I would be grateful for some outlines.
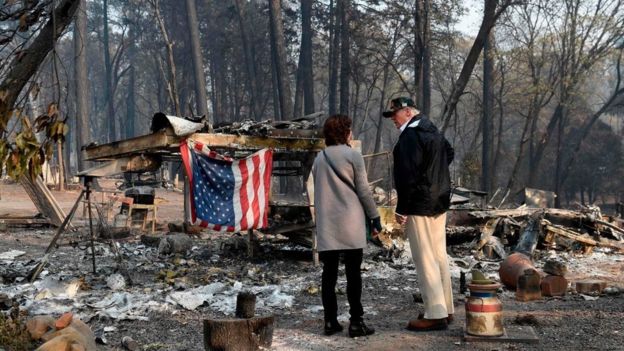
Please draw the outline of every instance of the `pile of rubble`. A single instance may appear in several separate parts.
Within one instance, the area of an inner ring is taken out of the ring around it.
[[[598,207],[587,207],[576,210],[530,208],[523,206],[516,209],[504,210],[455,210],[450,212],[449,227],[449,241],[459,243],[463,241],[475,241],[475,249],[478,257],[490,259],[505,259],[505,251],[510,251],[520,240],[520,234],[524,232],[531,218],[535,218],[536,228],[531,232],[534,237],[533,241],[541,248],[547,249],[579,251],[590,253],[595,247],[602,247],[619,253],[624,252],[624,221],[615,217],[602,215]]]
[[[316,120],[313,116],[287,121],[271,121],[273,120],[256,121],[248,119],[238,122],[228,122],[228,123],[215,126],[214,132],[219,133],[241,135],[264,136],[271,136],[275,130],[315,130],[319,127]],[[320,133],[315,135],[320,138]]]

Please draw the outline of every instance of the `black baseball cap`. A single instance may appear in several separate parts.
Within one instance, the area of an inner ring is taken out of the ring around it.
[[[411,98],[407,97],[400,97],[390,100],[390,110],[382,112],[383,117],[387,118],[391,118],[397,110],[399,110],[405,107],[413,107],[415,108],[416,106]]]

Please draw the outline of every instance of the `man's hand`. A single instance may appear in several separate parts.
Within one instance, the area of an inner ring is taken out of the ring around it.
[[[405,224],[407,220],[407,216],[399,214],[400,213],[395,213],[395,220],[398,224],[403,225]]]

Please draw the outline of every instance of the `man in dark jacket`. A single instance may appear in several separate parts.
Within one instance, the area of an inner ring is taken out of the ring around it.
[[[383,113],[383,117],[390,118],[401,132],[399,139],[393,150],[394,162],[394,177],[398,200],[395,212],[397,223],[406,224],[405,229],[409,241],[414,263],[417,269],[424,306],[424,313],[409,321],[407,329],[417,331],[446,329],[452,318],[454,311],[449,265],[446,250],[446,212],[449,208],[451,192],[449,166],[455,152],[443,135],[432,122],[417,110],[411,98],[400,97],[390,101],[390,110]]]

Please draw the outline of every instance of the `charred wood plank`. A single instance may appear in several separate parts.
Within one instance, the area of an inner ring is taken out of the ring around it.
[[[179,143],[182,138],[175,136],[172,129],[168,129],[151,134],[100,145],[87,146],[84,151],[86,160],[99,160],[115,158],[127,155],[139,153],[163,151],[171,148],[175,151],[178,151]]]
[[[608,222],[596,219],[595,218],[595,222],[599,224],[607,227],[620,234],[619,239],[619,240],[623,240],[622,239],[621,235],[624,235],[624,229],[622,229],[613,224],[612,224]]]
[[[25,227],[42,226],[42,227],[51,225],[50,220],[47,218],[23,217],[0,217],[0,226],[11,227]]]
[[[39,212],[50,220],[51,224],[58,227],[62,224],[65,217],[65,214],[49,189],[45,185],[41,179],[37,177],[33,180],[26,176],[22,176],[19,180],[21,184],[29,196]]]
[[[284,150],[291,151],[301,150],[316,151],[322,150],[325,146],[324,139],[273,138],[241,135],[197,133],[190,136],[188,138],[194,140],[210,147],[218,147],[238,149],[251,149],[272,148],[278,151]]]
[[[446,232],[447,240],[447,245],[457,245],[472,241],[480,235],[480,231],[478,227],[466,226],[448,226]]]
[[[495,210],[486,210],[470,211],[469,214],[474,217],[479,218],[509,217],[513,218],[530,216],[532,214],[538,211],[542,211],[545,209],[535,208],[531,208],[523,207],[515,209]]]
[[[556,226],[550,224],[545,220],[544,227],[547,232],[567,238],[578,242],[587,245],[593,246],[606,247],[614,249],[620,252],[624,252],[624,246],[620,245],[607,241],[600,241],[594,240],[580,233],[578,233],[568,229]]]

